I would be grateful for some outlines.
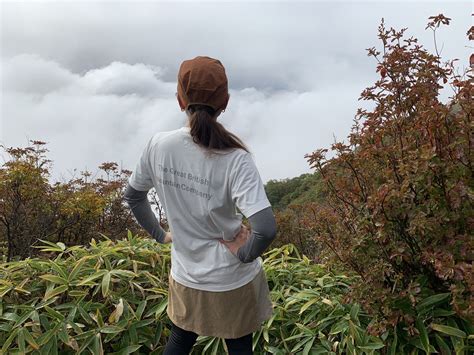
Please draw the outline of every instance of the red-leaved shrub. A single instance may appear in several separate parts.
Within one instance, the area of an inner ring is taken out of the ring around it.
[[[325,158],[326,149],[319,149],[305,156],[313,168],[321,173],[328,196],[324,204],[307,205],[314,213],[310,227],[315,237],[324,247],[324,255],[332,261],[359,274],[362,280],[352,288],[350,299],[361,302],[366,310],[374,314],[373,333],[378,334],[402,321],[407,324],[409,333],[413,332],[416,315],[421,300],[436,294],[449,293],[450,306],[460,317],[473,321],[473,234],[474,227],[473,156],[474,151],[472,110],[473,82],[469,72],[460,74],[455,70],[454,61],[442,62],[438,53],[432,54],[422,47],[415,38],[406,38],[404,30],[386,29],[382,20],[379,30],[379,37],[383,44],[383,52],[370,48],[367,53],[378,61],[377,70],[381,77],[373,85],[362,92],[361,99],[372,101],[374,107],[370,110],[359,109],[347,144],[339,142],[332,145],[331,150],[336,154],[330,159]],[[431,17],[427,27],[435,31],[440,24],[448,25],[450,19],[442,15]],[[440,100],[440,92],[444,85],[449,85],[454,93],[447,103]],[[472,38],[473,29],[467,33]]]

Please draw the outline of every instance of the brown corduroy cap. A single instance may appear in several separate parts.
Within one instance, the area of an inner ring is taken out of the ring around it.
[[[178,72],[178,77],[177,90],[179,95],[183,101],[186,109],[192,104],[201,104],[211,106],[214,110],[225,109],[229,98],[228,85],[225,69],[219,60],[206,56],[198,56],[193,59],[183,61]]]

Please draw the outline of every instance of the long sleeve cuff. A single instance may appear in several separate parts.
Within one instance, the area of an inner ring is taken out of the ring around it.
[[[163,244],[166,233],[159,223],[159,222],[153,212],[147,197],[148,191],[140,191],[135,189],[128,183],[123,198],[127,203],[140,226],[146,230],[154,239]]]

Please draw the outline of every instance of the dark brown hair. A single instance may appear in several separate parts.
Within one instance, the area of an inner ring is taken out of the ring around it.
[[[236,135],[226,130],[224,126],[219,122],[217,122],[216,111],[210,106],[198,104],[193,104],[188,106],[188,111],[190,115],[190,133],[195,143],[207,149],[224,150],[235,148],[240,148],[248,152],[249,152],[248,148],[245,145]]]

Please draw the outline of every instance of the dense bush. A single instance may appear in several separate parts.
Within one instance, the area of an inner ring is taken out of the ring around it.
[[[50,259],[34,258],[0,264],[0,353],[65,354],[85,353],[100,354],[161,354],[169,334],[170,323],[166,313],[170,264],[170,246],[129,234],[127,239],[113,241],[106,238],[101,242],[92,241],[88,247],[74,246],[68,248],[62,243],[47,243],[41,246],[42,253],[50,253]],[[270,250],[264,254],[264,268],[269,284],[274,311],[272,318],[263,323],[261,330],[254,333],[254,354],[340,354],[407,353],[407,349],[423,349],[423,339],[402,329],[394,343],[388,331],[377,337],[367,333],[372,319],[357,303],[345,304],[342,300],[358,277],[344,275],[323,265],[313,263],[292,245],[288,245]],[[434,326],[437,338],[446,343],[447,349],[454,349],[449,336],[460,340],[465,338],[465,330],[452,328],[447,324],[457,318],[437,307],[438,313],[448,320]],[[226,351],[223,339],[199,336],[192,354],[222,354]],[[446,296],[423,300],[423,307],[428,310],[434,305],[446,305]]]
[[[170,260],[169,244],[161,244],[129,234],[128,240],[92,242],[89,247],[75,246],[67,248],[61,243],[49,243],[41,248],[43,252],[52,253],[52,259],[30,259],[0,264],[0,341],[2,353],[71,354],[81,351],[94,354],[107,353],[161,353],[169,333],[170,324],[166,314]],[[352,279],[344,275],[336,276],[321,265],[313,264],[291,244],[265,253],[264,264],[274,306],[274,316],[263,324],[261,331],[254,333],[255,353],[260,354],[266,352],[284,354],[302,351],[307,354],[311,348],[315,353],[341,352],[358,346],[368,350],[383,347],[382,340],[369,335],[364,331],[370,319],[357,305],[345,305],[340,302]],[[195,354],[207,353],[222,354],[225,346],[222,339],[200,336],[194,350]]]
[[[25,148],[2,147],[10,157],[0,168],[0,256],[8,260],[34,256],[35,249],[31,247],[40,239],[63,243],[67,245],[88,244],[92,237],[97,237],[99,232],[106,234],[112,239],[126,237],[126,228],[136,232],[141,229],[135,222],[128,207],[123,202],[123,192],[127,179],[131,172],[127,170],[119,170],[116,163],[104,163],[99,166],[100,171],[106,178],[91,179],[91,172],[82,172],[80,177],[63,182],[50,183],[50,160],[45,157],[47,150],[43,141],[31,141],[32,145]],[[155,200],[154,206],[158,206]]]
[[[279,227],[278,234],[272,244],[273,247],[278,247],[287,244],[294,244],[300,252],[312,260],[318,262],[319,260],[320,243],[314,240],[312,231],[305,226],[304,222],[307,217],[307,213],[306,204],[312,202],[322,203],[325,199],[320,173],[313,173],[311,174],[302,174],[296,177],[279,180],[269,180],[265,185],[265,190],[272,207],[277,223]]]
[[[322,185],[320,173],[306,173],[296,177],[279,180],[271,179],[265,185],[265,191],[274,211],[282,211],[292,204],[301,204],[307,202],[321,201],[326,197],[322,195],[323,192],[321,188]]]
[[[438,54],[430,54],[413,37],[405,38],[404,30],[386,29],[383,22],[379,28],[379,37],[384,45],[382,53],[374,48],[368,49],[368,54],[377,60],[380,79],[362,93],[361,98],[373,102],[373,110],[358,110],[348,144],[341,142],[332,145],[333,158],[325,159],[326,148],[307,155],[309,162],[322,175],[327,196],[325,204],[309,204],[307,209],[312,211],[305,223],[324,247],[324,254],[329,260],[359,274],[362,280],[354,285],[349,300],[358,301],[375,318],[370,330],[372,334],[383,334],[388,328],[399,333],[403,329],[411,336],[420,335],[421,343],[411,345],[420,347],[427,352],[452,346],[459,352],[469,349],[466,336],[473,333],[474,305],[473,250],[474,210],[473,178],[474,128],[472,117],[473,78],[469,73],[458,74],[452,62],[442,63]],[[431,18],[427,28],[436,31],[440,24],[449,24],[449,19],[441,15]],[[454,93],[449,102],[440,102],[440,91],[446,83],[450,85]],[[451,336],[449,345],[437,332],[443,329]],[[442,322],[450,328],[442,328],[435,324]],[[469,33],[472,38],[474,32],[472,27]]]
[[[279,247],[288,244],[294,244],[301,253],[305,255],[313,261],[318,263],[320,259],[319,257],[321,246],[319,242],[313,238],[313,231],[305,226],[305,221],[307,218],[307,209],[306,204],[291,203],[287,208],[281,211],[274,211],[276,222],[278,226],[278,233],[275,239],[272,243],[272,247]]]

